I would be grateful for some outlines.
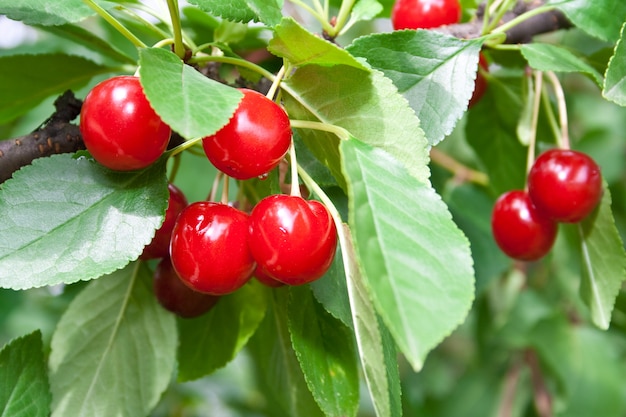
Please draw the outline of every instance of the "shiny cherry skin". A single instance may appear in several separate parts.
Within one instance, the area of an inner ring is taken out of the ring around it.
[[[545,215],[558,222],[575,223],[580,221],[589,215],[595,208],[601,200],[603,192],[602,177],[599,167],[591,157],[578,151],[562,149],[551,149],[541,154],[535,161],[528,174],[528,191],[533,204]]]
[[[220,203],[201,201],[190,204],[179,215],[173,230],[170,246],[170,255],[174,268],[184,283],[196,291],[216,295],[223,295],[236,291],[249,280],[256,266],[249,249],[247,240],[249,223],[249,215],[235,208]]]
[[[479,69],[476,77],[474,90],[469,102],[468,107],[469,108],[473,107],[483,96],[486,90],[488,85],[487,81],[485,77]],[[483,69],[484,71],[488,71],[489,69],[488,63],[484,55],[481,52],[479,55],[479,67]]]
[[[326,207],[318,201],[306,200],[301,197],[285,195],[272,195],[261,200],[253,209],[250,215],[249,244],[254,258],[263,271],[273,278],[288,285],[299,285],[311,282],[323,276],[331,265],[334,257],[337,243],[337,233],[333,220]]]
[[[226,125],[212,136],[205,137],[202,141],[205,154],[215,167],[231,177],[242,180],[262,176],[277,166],[286,154],[291,143],[291,129],[288,116],[280,106],[265,96],[255,91],[247,89],[240,89],[244,96],[234,114]]]
[[[459,0],[396,0],[392,9],[391,18],[392,25],[395,30],[410,29],[427,29],[439,27],[444,25],[455,24],[459,22],[461,18],[461,6]]]
[[[86,148],[98,163],[113,170],[124,171],[143,169],[153,163],[165,152],[170,136],[171,130],[153,110],[144,93],[138,77],[130,76],[118,76],[106,80],[96,85],[86,96],[80,114],[80,129]]]
[[[541,214],[533,205],[527,193],[520,190],[514,190],[503,194],[498,198],[493,209],[491,223],[493,236],[500,249],[511,258],[524,261],[531,261],[540,259],[549,252],[555,240],[558,228],[556,223]]]
[[[255,279],[264,285],[269,287],[274,288],[280,287],[285,285],[284,283],[277,280],[272,277],[257,264],[257,266],[253,275]]]
[[[168,187],[169,194],[168,205],[166,211],[164,220],[160,228],[156,232],[154,237],[150,243],[145,247],[140,259],[146,260],[169,257],[169,248],[172,232],[177,218],[179,214],[188,204],[187,198],[181,190],[173,184],[169,182]]]
[[[220,297],[215,295],[205,294],[195,291],[183,283],[175,271],[169,258],[163,258],[157,266],[154,275],[153,286],[156,298],[161,305],[169,311],[183,318],[191,318],[203,315],[214,307]]]

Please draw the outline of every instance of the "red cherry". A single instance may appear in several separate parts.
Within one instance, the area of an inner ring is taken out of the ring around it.
[[[275,279],[289,285],[299,285],[313,281],[323,276],[333,261],[337,243],[337,232],[331,216],[325,206],[318,201],[306,200],[300,197],[284,195],[272,195],[261,200],[253,209],[250,216],[249,244],[254,258],[263,271]]]
[[[183,283],[180,278],[176,273],[169,258],[164,258],[159,263],[156,268],[154,276],[153,286],[156,297],[158,301],[164,308],[181,317],[186,318],[190,318],[199,316],[209,311],[219,301],[219,296],[204,294],[193,290]]]
[[[284,283],[277,280],[272,277],[266,272],[258,265],[257,266],[253,275],[259,282],[266,286],[274,288],[280,287],[285,285]]]
[[[461,18],[461,6],[459,0],[397,0],[393,7],[391,17],[392,25],[395,30],[408,29],[426,29],[439,27],[445,25],[454,24],[459,22]]]
[[[474,90],[469,102],[468,108],[472,107],[481,99],[485,92],[487,88],[488,84],[486,79],[479,69],[476,77]],[[479,53],[479,65],[484,71],[488,71],[489,67],[486,59],[482,53]]]
[[[150,243],[145,247],[140,259],[147,260],[149,259],[164,258],[169,256],[169,248],[172,231],[174,227],[176,219],[181,211],[188,205],[188,201],[182,191],[171,182],[168,186],[169,195],[168,204],[164,220],[161,226],[156,232],[154,237]]]
[[[202,142],[205,153],[210,161],[221,171],[234,178],[242,180],[262,176],[277,166],[286,154],[291,143],[291,130],[288,116],[280,106],[263,95],[253,90],[241,89],[244,96],[233,116],[223,128],[213,135],[204,138]]]
[[[557,224],[541,214],[533,205],[527,193],[520,190],[514,190],[501,195],[496,202],[492,214],[491,226],[495,241],[503,252],[512,258],[525,261],[537,260],[547,254],[555,241],[557,230]]]
[[[552,149],[543,153],[537,158],[528,174],[528,191],[533,204],[545,215],[556,221],[572,223],[579,222],[593,211],[600,201],[603,193],[601,170],[596,163],[586,154],[572,150],[558,149]]]
[[[117,76],[104,81],[95,86],[87,95],[83,103],[80,116],[80,130],[86,147],[96,161],[110,169],[124,171],[142,169],[152,164],[162,155],[167,146],[171,131],[155,112],[145,96],[138,77],[130,76]]]
[[[170,246],[170,253],[173,266],[180,277],[186,284],[196,291],[217,295],[221,295],[233,292],[241,287],[250,279],[255,267],[255,263],[248,248],[247,238],[249,223],[249,217],[246,213],[224,204],[203,201],[190,204],[179,215],[173,230]]]

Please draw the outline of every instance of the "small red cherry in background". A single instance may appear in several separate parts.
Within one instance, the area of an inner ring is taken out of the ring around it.
[[[475,87],[471,98],[470,99],[468,107],[470,108],[474,106],[483,96],[487,88],[488,84],[486,79],[479,69],[476,78],[475,83]],[[488,71],[489,67],[488,63],[486,59],[481,52],[479,55],[479,67],[483,69],[484,71]]]
[[[395,30],[410,29],[427,29],[439,27],[445,25],[454,24],[459,22],[461,18],[461,6],[459,0],[397,0],[394,5],[392,10],[391,17],[392,25]]]
[[[228,124],[212,136],[205,137],[202,142],[205,153],[216,168],[233,178],[244,180],[264,175],[278,165],[287,152],[291,143],[291,130],[288,116],[280,106],[260,93],[246,89],[239,89],[245,95]]]
[[[142,169],[154,163],[163,153],[167,146],[171,131],[168,125],[164,123],[151,107],[144,93],[138,77],[130,76],[118,76],[106,80],[96,85],[87,95],[83,103],[80,116],[80,129],[86,148],[98,163],[111,169],[122,171]]]
[[[221,295],[233,292],[245,284],[250,278],[255,268],[255,262],[251,255],[247,241],[249,222],[249,215],[225,204],[203,201],[190,204],[180,213],[173,230],[170,246],[170,255],[174,268],[184,283],[197,291],[210,294]]]
[[[209,311],[219,301],[219,296],[204,294],[193,290],[183,283],[175,271],[169,258],[163,258],[156,267],[153,283],[154,292],[159,303],[167,310],[183,318],[188,318],[197,317]]]
[[[337,232],[331,216],[326,207],[318,201],[306,200],[301,197],[285,195],[272,195],[261,200],[253,209],[250,215],[249,244],[254,258],[263,271],[273,278],[288,285],[299,285],[314,281],[324,275],[332,263],[337,245]]]
[[[498,198],[493,209],[491,222],[492,232],[496,242],[502,251],[512,258],[525,261],[537,260],[547,254],[551,248],[556,238],[557,224],[540,213],[533,205],[527,193],[520,190],[514,190],[503,194]]]
[[[528,192],[533,203],[543,214],[552,219],[559,222],[575,223],[581,221],[593,211],[600,201],[603,193],[601,172],[598,166],[591,157],[581,152],[563,149],[551,149],[541,154],[535,161],[528,174]]]
[[[169,195],[168,204],[164,220],[161,226],[156,232],[154,237],[150,243],[145,247],[140,259],[146,260],[169,257],[169,250],[171,235],[177,218],[180,212],[188,205],[188,201],[182,191],[172,183],[168,183],[168,187]]]

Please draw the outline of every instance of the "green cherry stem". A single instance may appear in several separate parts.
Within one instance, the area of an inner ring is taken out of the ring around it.
[[[490,33],[504,33],[522,22],[523,22],[534,16],[553,10],[556,7],[548,5],[544,5],[531,10],[530,10],[495,28]]]
[[[537,132],[538,118],[541,101],[541,95],[543,87],[542,79],[543,81],[542,71],[535,71],[534,78],[535,83],[534,87],[533,104],[531,119],[531,125],[528,149],[527,158],[527,168],[526,172],[530,171],[535,159],[536,133]]]
[[[324,15],[319,13],[318,11],[311,7],[307,4],[299,0],[289,0],[292,4],[299,6],[304,9],[312,15],[321,25],[324,31],[328,33],[334,29],[329,23]]]
[[[223,175],[223,183],[221,199],[221,203],[224,204],[228,204],[229,198],[229,189],[230,177],[227,175]]]
[[[488,24],[486,29],[487,33],[491,32],[498,24],[506,13],[508,11],[512,8],[516,1],[517,0],[505,0],[499,4],[496,11],[494,15],[490,20]]]
[[[244,59],[213,55],[201,55],[190,59],[188,62],[194,64],[204,63],[209,62],[220,62],[237,66],[248,69],[257,73],[273,82],[276,76],[272,73],[262,67]]]
[[[345,129],[339,126],[328,124],[321,122],[312,121],[304,120],[289,120],[292,127],[297,129],[299,128],[310,129],[328,132],[334,134],[343,140],[348,140],[350,137],[350,133]]]
[[[570,149],[570,143],[568,130],[569,130],[567,111],[567,106],[563,89],[559,80],[555,73],[553,71],[549,71],[545,74],[552,85],[556,98],[558,110],[560,130],[559,143],[559,147],[563,149]]]
[[[329,32],[327,29],[327,33],[332,37],[336,37],[337,35],[342,29],[346,23],[349,17],[353,7],[355,3],[355,0],[343,0],[340,7],[335,24]]]
[[[271,86],[266,95],[266,97],[270,99],[272,101],[284,76],[286,70],[286,66],[284,65],[283,65],[275,76]]]
[[[299,185],[298,168],[295,146],[295,142],[293,140],[289,149],[290,160],[291,176],[291,183],[290,196],[295,197],[301,197],[301,194]]]
[[[91,8],[100,16],[131,42],[135,47],[140,48],[145,48],[148,46],[138,38],[102,7],[92,0],[83,0],[84,3]]]
[[[172,29],[174,37],[174,51],[179,58],[183,59],[185,56],[185,48],[183,43],[182,32],[180,17],[180,13],[177,0],[167,0],[168,8],[172,24]]]

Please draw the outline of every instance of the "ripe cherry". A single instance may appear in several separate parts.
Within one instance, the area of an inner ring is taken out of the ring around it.
[[[229,123],[212,136],[205,137],[202,142],[205,153],[210,161],[221,171],[234,178],[243,180],[261,176],[265,174],[277,166],[286,154],[291,143],[291,131],[289,119],[284,110],[277,104],[263,95],[253,90],[240,89],[244,96]]]
[[[481,99],[485,92],[487,88],[488,84],[486,79],[482,73],[480,69],[481,67],[483,71],[488,71],[489,67],[486,59],[482,53],[479,54],[479,69],[476,76],[475,85],[474,90],[469,102],[468,107],[471,108]]]
[[[155,112],[144,94],[139,78],[132,76],[118,76],[106,80],[96,85],[87,95],[83,103],[80,116],[80,130],[86,147],[96,161],[110,169],[124,171],[142,169],[152,164],[162,155],[167,146],[171,131]]]
[[[528,175],[528,192],[533,203],[542,213],[555,221],[573,223],[581,221],[593,211],[600,201],[603,193],[601,172],[597,164],[587,155],[577,151],[562,149],[551,149],[540,155],[534,162]]]
[[[285,285],[284,283],[277,280],[270,276],[257,264],[256,268],[253,275],[259,282],[266,286],[274,288],[280,287]]]
[[[250,279],[256,265],[249,250],[247,241],[249,222],[249,215],[225,204],[203,201],[190,204],[180,213],[173,230],[170,246],[170,253],[173,266],[183,282],[196,291],[217,295],[221,295],[233,292],[242,286]]]
[[[557,224],[540,213],[533,205],[527,193],[520,190],[514,190],[501,195],[497,200],[493,209],[491,223],[493,235],[497,244],[503,252],[512,258],[525,261],[537,260],[547,254],[555,241],[557,230]]]
[[[154,237],[150,243],[146,246],[140,258],[144,260],[169,257],[169,249],[171,236],[175,223],[176,219],[181,211],[188,205],[187,199],[181,190],[173,184],[168,184],[169,198],[164,220],[161,226],[156,232]]]
[[[188,318],[197,317],[209,311],[219,301],[219,296],[201,293],[193,290],[182,282],[180,278],[175,271],[169,258],[163,258],[156,267],[153,283],[154,292],[159,303],[167,310],[183,318]]]
[[[394,30],[409,29],[424,29],[435,28],[440,26],[458,23],[461,18],[461,6],[458,0],[396,0],[392,10],[391,19]]]
[[[254,258],[259,266],[272,278],[289,285],[299,285],[313,281],[323,276],[333,261],[337,243],[337,232],[331,216],[325,206],[316,200],[305,200],[301,197],[284,195],[272,195],[261,200],[253,209],[250,215],[249,244]]]

